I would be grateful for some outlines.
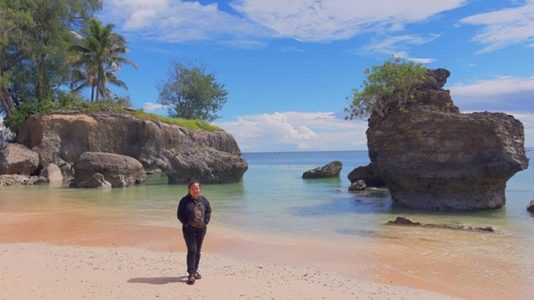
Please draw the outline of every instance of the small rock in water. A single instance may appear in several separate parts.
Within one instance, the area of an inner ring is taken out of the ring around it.
[[[534,213],[534,200],[531,200],[528,205],[527,207],[527,211],[532,212],[530,213]]]

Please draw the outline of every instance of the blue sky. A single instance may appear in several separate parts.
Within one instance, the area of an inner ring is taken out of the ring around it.
[[[293,151],[366,149],[366,120],[345,121],[343,109],[348,106],[347,96],[362,83],[364,69],[383,62],[393,55],[423,63],[430,68],[445,67],[452,73],[445,88],[450,89],[454,101],[462,112],[483,111],[500,111],[512,114],[524,123],[527,146],[534,147],[534,1],[390,0],[291,0],[178,1],[174,0],[104,0],[104,7],[98,16],[106,23],[115,23],[115,30],[126,37],[130,51],[128,55],[138,66],[137,70],[125,66],[118,76],[127,83],[129,90],[117,93],[130,96],[135,107],[162,114],[167,112],[157,104],[158,94],[157,84],[167,77],[171,61],[202,65],[224,85],[229,93],[228,101],[214,123],[234,135],[243,151]]]

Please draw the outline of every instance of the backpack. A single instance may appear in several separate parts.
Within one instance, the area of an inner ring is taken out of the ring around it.
[[[204,216],[205,214],[204,207],[200,199],[198,201],[194,201],[195,205],[192,211],[191,215],[189,219],[189,224],[191,227],[198,228],[204,228],[205,226],[205,220]]]

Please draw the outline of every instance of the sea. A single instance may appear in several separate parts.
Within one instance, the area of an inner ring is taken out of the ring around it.
[[[392,230],[384,224],[398,216],[409,217],[415,221],[427,224],[442,224],[474,226],[492,226],[501,232],[534,242],[534,216],[526,210],[528,202],[534,199],[534,167],[517,173],[508,181],[506,191],[507,205],[501,209],[465,213],[451,212],[424,212],[398,208],[393,205],[387,189],[369,189],[364,192],[349,192],[348,173],[358,166],[366,166],[369,162],[368,151],[325,151],[321,152],[288,152],[242,153],[249,166],[242,182],[230,184],[202,184],[202,194],[210,200],[213,210],[212,221],[226,227],[262,233],[285,234],[316,238],[357,236],[370,237]],[[63,186],[38,185],[34,186],[10,187],[0,189],[0,208],[29,207],[51,210],[68,207],[75,209],[89,209],[112,214],[131,214],[139,224],[170,227],[177,225],[176,210],[178,200],[187,193],[186,185],[168,185],[165,174],[151,174],[145,183],[131,187],[107,190],[95,189],[73,189]],[[317,179],[301,179],[303,172],[336,160],[342,162],[343,167],[339,178]],[[529,149],[526,154],[532,159],[534,153]]]

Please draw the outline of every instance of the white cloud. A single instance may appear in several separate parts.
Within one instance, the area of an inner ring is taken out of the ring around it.
[[[478,25],[483,26],[483,29],[475,36],[474,40],[486,46],[479,52],[483,53],[490,52],[500,48],[519,43],[532,41],[534,38],[534,0],[529,0],[523,6],[512,8],[508,8],[487,13],[478,14],[462,19],[461,22],[465,24]]]
[[[474,99],[483,99],[488,100],[506,97],[506,101],[510,101],[508,96],[516,94],[529,95],[534,99],[534,77],[528,78],[504,77],[493,79],[483,80],[470,84],[458,84],[450,88],[452,96],[464,96],[471,97]]]
[[[198,2],[163,0],[146,1],[142,0],[109,0],[105,2],[103,18],[121,26],[124,31],[137,33],[146,38],[168,42],[208,41],[216,39],[220,41],[229,40],[248,40],[254,38],[272,36],[272,32],[264,27],[239,17],[230,14],[220,10],[216,3],[204,5]]]
[[[438,34],[429,35],[425,37],[420,35],[412,34],[406,34],[408,35],[392,36],[384,36],[380,39],[376,39],[366,46],[360,48],[357,52],[366,54],[371,53],[377,53],[390,55],[419,63],[426,64],[434,62],[436,60],[432,58],[418,58],[412,57],[404,50],[413,45],[419,45],[431,42],[438,38]]]
[[[153,112],[157,110],[161,110],[169,108],[168,107],[168,106],[157,103],[147,102],[143,104],[143,110],[146,112]]]
[[[367,127],[367,121],[348,121],[337,118],[333,112],[276,112],[271,114],[241,116],[236,121],[228,122],[217,122],[216,125],[231,133],[236,139],[242,151],[247,152],[272,151],[311,150],[343,150],[366,149],[366,140],[365,131]]]
[[[280,0],[265,1],[261,0],[240,0],[232,2],[231,6],[251,20],[270,28],[282,36],[293,38],[297,40],[317,42],[349,39],[358,34],[369,30],[376,31],[397,31],[403,28],[404,24],[423,21],[439,13],[459,7],[466,1],[461,0],[437,0],[433,1],[417,0],[398,1],[394,0],[376,0],[372,1],[362,0],[296,0],[292,1]]]
[[[276,37],[292,38],[300,41],[319,42],[349,39],[362,32],[395,32],[403,29],[405,24],[423,21],[439,13],[456,8],[464,4],[466,0],[407,0],[403,1],[383,0],[368,1],[364,0],[273,0],[269,1],[255,0],[237,0],[230,2],[229,7],[234,10],[228,12],[221,10],[217,3],[203,4],[193,1],[155,0],[151,1],[137,0],[109,0],[105,2],[102,19],[119,25],[124,31],[137,33],[146,38],[169,42],[178,42],[224,40],[248,41],[247,46],[253,41]]]

